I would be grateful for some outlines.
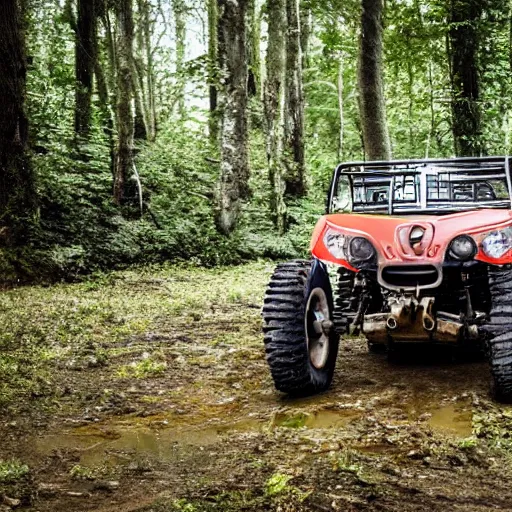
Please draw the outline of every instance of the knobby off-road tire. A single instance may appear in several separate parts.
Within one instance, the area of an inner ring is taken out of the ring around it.
[[[492,303],[489,316],[489,322],[481,328],[486,339],[491,372],[493,379],[494,396],[499,400],[508,403],[512,402],[512,268],[494,268],[489,271],[489,285]]]
[[[309,261],[296,260],[278,265],[267,288],[263,310],[266,358],[277,390],[293,395],[307,395],[326,390],[332,381],[337,355],[339,338],[333,326],[317,336],[317,331],[312,332],[312,321],[316,319],[316,328],[320,318],[331,324],[333,316],[333,305],[332,292],[327,272],[324,265],[317,260]],[[317,309],[323,311],[323,316]],[[320,346],[320,352],[315,350]]]

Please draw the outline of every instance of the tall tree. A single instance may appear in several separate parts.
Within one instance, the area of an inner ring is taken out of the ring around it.
[[[117,149],[113,192],[114,202],[119,205],[123,202],[128,185],[128,179],[133,173],[133,155],[134,119],[132,107],[133,93],[133,51],[134,29],[132,0],[119,0],[117,8],[118,35],[117,40],[117,86],[118,90],[117,107],[118,142]]]
[[[97,14],[104,28],[104,38],[98,40],[98,55],[95,65],[95,73],[102,123],[109,142],[110,164],[110,168],[113,176],[115,176],[116,154],[115,126],[116,118],[115,114],[117,97],[116,90],[116,56],[115,41],[110,20],[110,16],[106,0],[96,0]],[[105,63],[100,57],[100,48],[106,52],[107,59]]]
[[[97,0],[78,0],[76,31],[75,52],[76,89],[75,120],[75,130],[78,136],[87,136],[89,132],[91,123],[92,110],[93,79],[95,66],[97,58],[97,25],[96,4]]]
[[[247,22],[248,32],[247,37],[248,41],[247,48],[248,70],[248,93],[251,97],[259,95],[261,83],[260,68],[261,64],[260,57],[261,23],[260,12],[259,12],[257,0],[249,0],[248,5]]]
[[[302,60],[299,6],[298,0],[286,0],[286,17],[287,21],[286,44],[285,106],[284,135],[285,164],[286,168],[285,179],[285,195],[291,197],[299,197],[305,194],[304,128],[304,101],[302,77]]]
[[[220,95],[221,125],[220,141],[221,155],[221,165],[219,195],[219,204],[216,218],[218,229],[225,234],[231,233],[235,228],[239,217],[241,201],[249,196],[248,130],[247,125],[247,103],[248,99],[247,86],[246,34],[245,19],[247,7],[247,0],[219,0],[218,46],[220,73],[222,80],[222,86],[219,90]]]
[[[218,99],[217,97],[218,69],[218,7],[217,0],[207,0],[208,16],[208,72],[209,94],[209,134],[210,140],[215,144],[218,140],[218,116],[217,107]]]
[[[384,5],[383,0],[362,0],[361,26],[358,71],[358,75],[360,111],[365,153],[370,160],[388,160],[391,155],[391,150],[385,110],[385,103],[383,79],[383,11]]]
[[[306,71],[309,66],[309,51],[310,41],[313,24],[313,19],[310,4],[310,0],[300,0],[299,8],[300,20],[300,38],[302,57],[302,65],[303,71]]]
[[[23,243],[30,232],[30,227],[36,207],[36,197],[33,174],[27,152],[28,122],[25,113],[26,59],[22,17],[18,0],[5,0],[0,3],[0,107],[2,114],[0,118],[0,247]]]
[[[268,14],[268,41],[266,59],[266,69],[267,74],[264,93],[264,105],[266,125],[266,147],[271,189],[270,205],[275,225],[280,233],[284,233],[286,226],[286,204],[284,200],[285,185],[283,163],[282,159],[283,145],[284,90],[286,13],[285,8],[285,0],[268,0],[267,8]]]
[[[186,45],[186,5],[184,0],[174,0],[173,3],[175,26],[176,61],[176,85],[177,107],[179,117],[183,120],[185,117],[185,90],[184,69]]]
[[[477,156],[484,152],[481,121],[480,96],[480,81],[478,61],[479,33],[478,28],[484,6],[480,0],[451,0],[449,15],[449,55],[452,90],[452,126],[454,139],[455,153],[460,156]]]
[[[149,141],[154,141],[156,137],[157,126],[155,94],[155,75],[152,39],[154,23],[151,19],[151,6],[149,0],[138,0],[141,28],[142,28],[141,43],[141,56],[144,66],[145,84],[141,85],[141,90],[145,91],[143,103],[146,113],[147,136]]]

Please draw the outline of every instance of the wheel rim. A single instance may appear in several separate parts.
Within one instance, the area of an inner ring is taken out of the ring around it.
[[[311,363],[316,369],[323,369],[327,362],[329,354],[329,332],[333,325],[330,316],[330,310],[326,294],[322,288],[315,288],[311,293],[307,302],[305,320],[305,328],[308,352]]]

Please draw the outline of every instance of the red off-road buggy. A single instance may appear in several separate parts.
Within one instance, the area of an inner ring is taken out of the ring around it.
[[[340,334],[361,333],[367,338],[370,349],[395,349],[403,342],[436,343],[485,348],[489,358],[496,397],[506,401],[512,401],[512,220],[510,158],[505,157],[351,163],[339,165],[334,173],[328,197],[327,214],[320,218],[314,230],[311,243],[312,260],[279,263],[268,286],[263,310],[266,354],[276,389],[293,394],[308,394],[328,389],[333,376]]]

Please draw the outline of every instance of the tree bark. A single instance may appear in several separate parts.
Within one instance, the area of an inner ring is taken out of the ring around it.
[[[287,20],[286,43],[286,63],[285,96],[284,141],[284,150],[286,171],[285,176],[285,196],[294,198],[303,196],[306,190],[305,181],[304,138],[304,102],[302,78],[302,61],[299,5],[298,0],[286,0],[286,16]]]
[[[478,0],[451,0],[449,19],[449,55],[452,89],[452,125],[455,153],[459,156],[478,156],[485,152],[482,138],[481,115],[479,100],[479,92],[480,80],[478,62],[478,52],[479,42],[478,25],[482,15],[482,3]]]
[[[285,9],[285,0],[268,0],[267,8],[268,12],[268,42],[266,58],[267,74],[264,93],[264,105],[266,125],[266,148],[269,172],[269,177],[271,189],[270,202],[270,207],[274,223],[279,233],[284,233],[286,229],[286,204],[284,200],[285,184],[282,158],[283,146],[284,89],[285,59],[285,30],[286,26]]]
[[[247,116],[247,83],[246,36],[245,19],[247,7],[247,0],[219,0],[218,44],[220,71],[222,79],[222,87],[219,91],[221,118],[220,150],[221,154],[219,205],[216,217],[218,229],[225,234],[231,233],[235,228],[239,217],[241,201],[249,196],[248,181],[249,177]]]
[[[135,109],[134,124],[134,139],[139,140],[145,140],[148,138],[147,111],[144,106],[144,89],[141,82],[143,81],[137,79],[138,74],[135,65],[135,60],[132,65],[134,65],[132,73],[133,79],[133,93]]]
[[[108,87],[112,96],[112,105],[117,104],[117,93],[116,89],[117,85],[117,52],[115,36],[108,10],[106,8],[103,19],[105,30],[105,34],[107,47],[108,63]]]
[[[389,160],[391,156],[391,150],[385,108],[382,59],[383,51],[383,0],[362,0],[361,30],[360,39],[358,74],[361,120],[365,153],[370,160]]]
[[[339,118],[339,122],[338,153],[338,161],[342,161],[343,157],[344,147],[344,83],[343,79],[344,67],[344,62],[343,53],[340,52],[338,67],[337,80],[337,94],[338,98]]]
[[[33,171],[27,154],[28,124],[25,112],[26,62],[25,43],[22,14],[17,0],[3,0],[0,4],[0,109],[2,113],[0,117],[0,247],[19,245],[28,241],[36,212],[36,196]]]
[[[185,85],[184,68],[186,45],[186,6],[184,0],[174,0],[173,4],[175,24],[176,63],[176,87],[177,107],[178,115],[181,120],[185,119],[186,115],[185,106]]]
[[[117,15],[118,26],[117,49],[117,86],[118,90],[117,107],[118,142],[117,146],[113,196],[115,204],[120,205],[125,197],[128,186],[128,178],[133,174],[133,154],[134,120],[132,107],[133,93],[133,45],[134,33],[132,0],[119,0]]]
[[[256,0],[249,0],[247,25],[248,29],[248,43],[247,47],[248,61],[248,93],[250,97],[258,97],[260,93],[261,82],[260,69],[261,64],[260,59],[260,49],[261,29],[260,16]]]
[[[208,0],[208,71],[209,93],[209,136],[212,143],[217,143],[219,135],[219,130],[217,106],[218,98],[217,99],[218,71],[218,9],[217,0]]]
[[[156,140],[157,125],[156,111],[154,65],[153,59],[152,36],[152,23],[150,19],[150,5],[148,0],[141,0],[141,10],[144,39],[146,62],[146,86],[147,108],[147,117],[148,139],[150,141]]]
[[[76,101],[75,108],[75,131],[77,135],[85,137],[89,134],[92,114],[92,102],[94,69],[97,58],[97,27],[96,0],[78,0],[78,11],[75,50],[76,89],[75,94]]]
[[[313,21],[312,16],[311,8],[308,0],[300,0],[300,38],[302,57],[302,67],[303,71],[307,70],[309,66],[309,47]]]

